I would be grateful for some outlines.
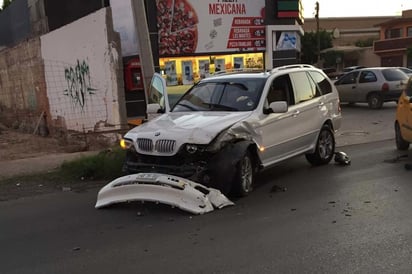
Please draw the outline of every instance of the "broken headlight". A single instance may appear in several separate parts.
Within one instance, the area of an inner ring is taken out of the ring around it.
[[[186,144],[185,146],[186,152],[188,152],[190,154],[194,154],[198,152],[204,152],[205,148],[205,146],[204,145],[192,144]]]
[[[207,150],[212,153],[217,152],[222,149],[225,145],[235,139],[237,139],[236,138],[235,134],[231,133],[230,132],[226,130],[218,135],[211,143],[208,147]]]
[[[133,141],[131,140],[122,138],[120,141],[120,147],[125,150],[126,150],[130,149],[133,145]]]

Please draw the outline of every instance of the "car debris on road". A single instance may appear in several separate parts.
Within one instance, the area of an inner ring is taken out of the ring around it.
[[[202,185],[181,177],[158,173],[138,173],[117,178],[105,186],[99,191],[95,207],[97,209],[118,203],[135,201],[150,202],[156,202],[170,205],[176,207],[194,214],[202,214],[210,212],[216,208],[220,209],[226,206],[235,204],[231,201],[217,189],[209,188]]]

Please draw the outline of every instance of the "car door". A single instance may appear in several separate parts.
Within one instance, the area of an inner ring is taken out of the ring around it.
[[[296,72],[276,77],[271,83],[266,99],[268,104],[274,101],[287,101],[288,105],[288,110],[284,113],[272,113],[261,117],[260,122],[261,126],[260,131],[262,139],[262,147],[265,149],[260,152],[263,166],[267,166],[293,156],[300,154],[308,149],[311,138],[315,133],[314,129],[318,119],[316,112],[319,102],[315,99],[316,95],[310,83],[306,72]],[[284,94],[277,94],[278,90],[283,90]]]
[[[335,85],[339,93],[340,100],[343,102],[357,102],[357,79],[359,75],[359,71],[353,71],[355,72],[350,72],[343,76],[342,77],[342,78],[335,82]]]
[[[154,73],[153,77],[152,77],[148,91],[147,104],[147,119],[150,120],[158,116],[162,113],[166,113],[170,111],[170,106],[167,92],[166,83],[165,79],[158,73]]]
[[[356,90],[356,94],[354,94],[354,102],[363,102],[367,101],[367,98],[370,92],[380,92],[382,84],[378,81],[378,77],[376,73],[372,70],[362,70],[360,73],[358,83]]]
[[[305,151],[316,145],[317,137],[321,127],[325,118],[326,107],[319,89],[307,72],[295,72],[290,74],[293,86],[295,101],[295,105],[290,110],[296,109],[295,113],[298,113],[295,118],[294,122],[300,125],[297,133],[295,146],[301,151]]]

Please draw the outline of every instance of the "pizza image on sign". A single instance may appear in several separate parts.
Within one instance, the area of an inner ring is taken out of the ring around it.
[[[193,8],[187,0],[156,0],[157,10],[157,24],[159,32],[159,53],[161,56],[170,55],[174,55],[190,53],[194,53],[196,50],[198,38],[198,32],[197,28],[198,20],[198,16]]]

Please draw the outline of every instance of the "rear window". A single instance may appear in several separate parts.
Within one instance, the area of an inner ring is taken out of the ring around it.
[[[331,93],[332,91],[332,87],[328,80],[320,73],[315,71],[309,71],[309,73],[312,78],[317,84],[321,90],[321,93],[324,94]]]
[[[382,71],[382,73],[386,81],[394,81],[407,80],[408,78],[408,76],[404,73],[401,71],[397,69],[386,69]]]

